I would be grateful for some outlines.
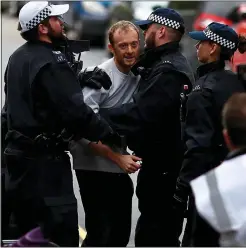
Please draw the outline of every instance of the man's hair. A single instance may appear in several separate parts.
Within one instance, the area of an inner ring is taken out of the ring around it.
[[[246,93],[234,93],[229,99],[226,103],[223,108],[222,115],[222,122],[223,126],[228,132],[228,134],[232,142],[235,146],[241,147],[245,147],[246,145]]]
[[[114,43],[114,35],[116,31],[120,29],[120,30],[127,31],[131,29],[133,29],[137,32],[138,36],[139,39],[139,30],[132,22],[123,20],[121,21],[120,21],[112,25],[108,31],[108,38],[111,45],[115,44]]]
[[[168,37],[168,39],[171,41],[175,41],[175,42],[177,41],[178,42],[182,39],[183,35],[180,31],[174,29],[169,27],[166,27],[166,29],[168,32],[167,31]]]
[[[176,41],[178,42],[182,39],[183,35],[180,31],[174,29],[161,24],[155,23],[155,25],[159,28],[163,26],[164,26],[167,32],[167,37],[169,41],[176,42]]]
[[[25,32],[21,33],[21,37],[27,41],[34,42],[38,40],[39,39],[38,30],[38,26],[39,24],[43,24],[47,26],[49,26],[49,17],[48,17],[41,22],[35,27],[30,30],[29,30]],[[21,27],[19,22],[18,25],[18,31],[21,31]]]

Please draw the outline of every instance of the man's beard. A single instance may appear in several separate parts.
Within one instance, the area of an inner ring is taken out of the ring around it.
[[[156,33],[154,32],[153,31],[145,41],[145,48],[144,46],[145,51],[152,49],[156,47],[155,42],[155,35]]]
[[[51,41],[54,45],[63,45],[65,43],[66,37],[62,32],[58,33],[57,33],[50,27],[48,27],[48,34],[47,34]]]

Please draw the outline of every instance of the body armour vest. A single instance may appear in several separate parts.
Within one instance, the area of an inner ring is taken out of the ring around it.
[[[152,78],[154,74],[161,72],[166,72],[170,70],[176,71],[185,75],[188,80],[189,86],[190,91],[195,82],[195,79],[193,71],[186,58],[182,54],[179,50],[179,43],[175,42],[171,42],[171,43],[160,46],[145,53],[140,61],[131,69],[134,74],[140,73],[140,75],[146,79],[148,78]],[[140,72],[139,68],[142,68],[143,73]]]
[[[59,51],[54,51],[51,44],[44,44],[40,42],[35,43],[27,42],[15,51],[10,58],[5,72],[6,94],[6,98],[8,122],[8,129],[18,131],[28,135],[28,133],[34,131],[35,134],[42,129],[41,125],[35,117],[34,112],[34,106],[32,92],[32,85],[38,73],[46,64],[57,63],[66,60],[65,56]]]
[[[162,57],[161,55],[161,62],[159,62],[159,64],[165,67],[169,65],[167,64],[171,64],[175,70],[185,75],[189,80],[191,84],[189,85],[190,91],[195,82],[195,78],[192,70],[186,58],[178,51],[176,51],[176,52],[163,55]]]

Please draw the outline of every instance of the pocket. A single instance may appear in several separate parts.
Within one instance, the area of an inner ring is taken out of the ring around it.
[[[6,148],[4,152],[4,159],[6,166],[6,190],[9,191],[17,190],[20,194],[23,194],[27,196],[34,193],[37,189],[35,187],[37,180],[38,174],[36,169],[35,168],[37,165],[37,159],[28,155],[23,151],[15,149],[10,148]]]
[[[48,228],[52,228],[55,229],[58,227],[62,227],[59,225],[69,225],[70,222],[73,223],[75,222],[77,224],[78,219],[77,210],[77,200],[74,195],[67,195],[69,196],[51,197],[44,197],[44,202],[46,209],[46,221]]]

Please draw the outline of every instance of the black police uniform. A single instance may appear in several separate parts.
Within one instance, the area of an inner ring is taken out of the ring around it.
[[[7,123],[7,114],[5,106],[2,110],[1,115],[1,201],[2,205],[1,210],[1,214],[2,218],[1,223],[1,229],[2,231],[1,236],[2,240],[13,238],[18,238],[18,236],[16,237],[11,236],[10,231],[10,223],[11,211],[11,207],[8,200],[8,195],[6,194],[5,185],[5,174],[6,166],[4,162],[4,149],[6,146],[5,136],[7,133],[7,128],[8,130]]]
[[[195,84],[192,91],[189,95],[187,103],[187,110],[185,134],[187,138],[186,142],[187,150],[185,154],[183,164],[178,181],[177,187],[179,191],[180,196],[189,194],[189,188],[188,183],[193,179],[203,174],[219,165],[227,155],[228,151],[224,142],[222,133],[221,112],[224,104],[233,93],[246,91],[243,84],[233,72],[224,69],[225,65],[224,61],[218,61],[200,66],[197,71],[198,79]],[[188,219],[187,229],[184,238],[184,245],[201,246],[219,246],[218,240],[219,236],[198,214],[191,204],[190,210],[191,215]],[[192,202],[193,197],[191,196]]]
[[[53,44],[38,41],[36,42],[27,42],[15,51],[10,57],[5,74],[6,92],[6,100],[8,132],[6,136],[6,148],[4,152],[4,157],[6,165],[6,189],[11,200],[19,229],[24,233],[39,225],[43,228],[44,234],[60,246],[78,246],[79,239],[78,230],[77,203],[73,189],[73,183],[70,159],[65,148],[57,137],[64,128],[76,138],[84,137],[93,141],[108,139],[112,135],[112,130],[105,122],[101,121],[83,101],[83,95],[75,74],[68,64],[65,56],[60,51],[54,50]],[[35,137],[44,133],[49,138],[49,142],[45,144],[35,141]]]
[[[121,108],[110,109],[100,113],[108,120],[111,126],[120,133],[126,136],[128,147],[144,160],[142,166],[139,172],[138,177],[136,193],[139,200],[139,209],[141,213],[136,229],[135,246],[166,246],[177,245],[177,241],[172,229],[173,217],[170,213],[171,209],[171,201],[174,190],[176,178],[182,162],[182,148],[180,118],[180,94],[183,84],[191,85],[195,81],[192,72],[186,60],[179,50],[179,42],[171,42],[150,50],[149,50],[134,67],[133,72],[140,71],[141,76],[139,92],[133,98],[133,103],[123,104]]]

